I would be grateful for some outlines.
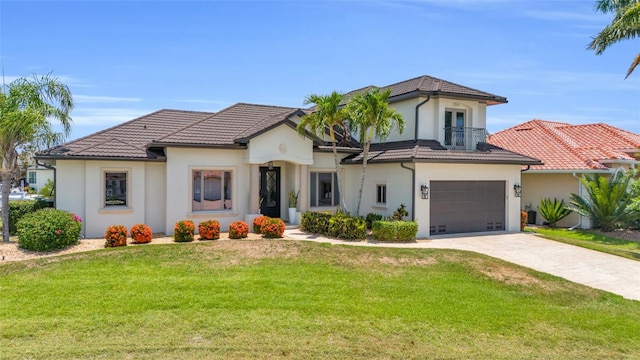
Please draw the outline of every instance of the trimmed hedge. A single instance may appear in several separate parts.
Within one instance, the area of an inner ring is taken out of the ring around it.
[[[243,221],[238,220],[233,222],[229,225],[228,234],[230,239],[239,239],[246,238],[248,237],[249,227],[247,223]]]
[[[78,243],[82,226],[80,218],[66,211],[47,208],[23,216],[17,223],[17,227],[18,241],[21,248],[32,251],[55,251]]]
[[[333,215],[325,212],[304,212],[301,218],[301,229],[306,232],[325,235],[345,240],[365,239],[367,234],[366,223],[365,219],[361,217],[354,217],[342,212],[337,212]]]
[[[376,240],[382,241],[403,242],[411,241],[415,239],[418,230],[418,226],[417,222],[411,221],[374,221],[372,224],[372,237]]]
[[[174,233],[173,237],[175,242],[190,242],[194,240],[195,225],[193,221],[189,220],[181,220],[176,223],[174,227]]]
[[[152,229],[148,225],[144,224],[136,224],[131,227],[130,232],[130,236],[134,242],[140,244],[144,243],[148,243],[152,241]]]
[[[105,248],[123,246],[127,246],[127,228],[122,225],[112,225],[107,228],[104,235],[105,241]]]
[[[264,238],[282,238],[285,230],[285,224],[283,220],[278,218],[268,218],[263,220],[261,224],[261,232]]]
[[[199,240],[215,240],[219,239],[220,235],[220,225],[219,221],[212,219],[213,220],[208,220],[201,222],[198,226],[199,236]]]
[[[42,200],[10,200],[9,203],[9,230],[11,235],[17,235],[17,224],[20,219],[24,216],[28,214],[36,212],[36,211],[47,207],[46,201]]]

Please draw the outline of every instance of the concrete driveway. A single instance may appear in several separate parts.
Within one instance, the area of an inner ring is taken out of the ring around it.
[[[386,243],[364,242],[349,242],[321,237],[316,235],[303,233],[298,229],[293,228],[285,230],[285,236],[292,239],[313,241],[356,246],[369,246],[415,248],[433,248],[466,250],[484,254],[526,267],[567,279],[574,282],[620,295],[626,298],[640,301],[640,262],[550,240],[528,233],[507,233],[452,237],[435,237],[429,240],[423,240],[413,243]]]

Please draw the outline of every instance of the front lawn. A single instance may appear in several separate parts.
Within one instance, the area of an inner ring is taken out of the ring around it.
[[[367,248],[281,240],[243,240],[114,248],[0,265],[0,358],[203,359],[215,358],[364,359],[461,359],[577,359],[640,358],[640,303],[481,255],[455,250]]]
[[[532,227],[526,229],[532,230],[546,238],[586,248],[624,257],[635,260],[640,261],[640,241],[628,240],[615,237],[616,232],[607,233],[608,235],[592,230],[572,230],[557,228]]]

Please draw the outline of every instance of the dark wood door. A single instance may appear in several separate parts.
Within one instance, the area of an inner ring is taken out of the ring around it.
[[[260,167],[260,196],[262,200],[261,207],[261,213],[264,215],[275,218],[281,218],[281,205],[280,201],[281,197],[280,184],[280,167],[274,167],[270,169],[267,167]]]

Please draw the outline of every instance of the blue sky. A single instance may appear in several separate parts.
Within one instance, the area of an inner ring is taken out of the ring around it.
[[[306,94],[324,94],[336,90],[345,92],[368,85],[386,85],[422,75],[429,75],[507,97],[510,103],[489,107],[487,114],[488,132],[495,132],[534,118],[567,122],[575,124],[601,122],[640,133],[640,68],[624,81],[627,68],[639,50],[638,40],[618,42],[598,57],[585,46],[612,18],[611,14],[595,13],[592,0],[525,1],[489,0],[353,1],[74,1],[0,1],[0,59],[6,83],[19,76],[51,72],[70,86],[76,102],[71,140],[163,108],[216,111],[238,102],[300,107]]]

